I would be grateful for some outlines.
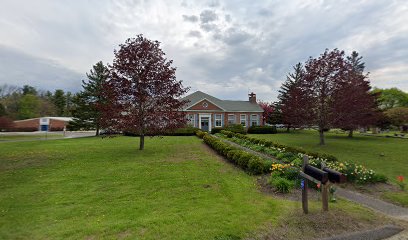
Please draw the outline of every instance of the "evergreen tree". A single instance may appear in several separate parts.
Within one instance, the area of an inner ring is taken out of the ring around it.
[[[72,100],[74,106],[72,112],[73,118],[74,116],[74,121],[70,123],[70,126],[74,128],[85,129],[96,129],[96,135],[99,135],[100,127],[100,119],[101,115],[98,109],[98,105],[102,105],[105,101],[103,95],[103,86],[107,79],[109,75],[109,71],[107,67],[101,62],[96,63],[87,75],[88,81],[82,81],[82,86],[83,90],[74,96]]]
[[[53,102],[55,106],[57,111],[57,115],[60,116],[64,116],[65,109],[66,105],[66,97],[64,91],[60,89],[57,89],[54,94],[53,97]]]
[[[305,101],[305,93],[302,87],[302,83],[304,79],[305,74],[303,66],[301,63],[299,63],[293,66],[294,72],[288,74],[287,79],[282,85],[278,97],[279,101],[278,108],[281,112],[282,118],[283,123],[287,125],[287,131],[289,131],[290,127],[303,126],[307,121],[308,117],[308,113],[306,105],[308,101]]]

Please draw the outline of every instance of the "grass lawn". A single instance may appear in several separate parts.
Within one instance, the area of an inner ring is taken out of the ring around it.
[[[385,222],[383,218],[368,210],[345,201],[331,205],[331,211],[323,217],[319,209],[319,203],[311,202],[311,214],[304,217],[301,213],[301,203],[278,199],[260,192],[255,185],[256,179],[222,160],[212,152],[207,149],[200,139],[193,137],[146,138],[146,150],[138,151],[138,138],[124,137],[109,139],[89,138],[23,142],[0,142],[0,239],[179,239],[227,239],[226,236],[244,237],[271,231],[271,235],[279,233],[287,239],[298,239],[303,236],[309,237],[323,234],[320,226],[324,224],[332,224],[334,228],[327,228],[325,234],[350,230],[354,230]]]
[[[296,130],[288,133],[284,132],[279,132],[278,134],[252,135],[259,138],[269,139],[273,141],[288,145],[301,147],[308,150],[332,154],[342,161],[349,161],[365,165],[365,166],[385,175],[390,179],[390,181],[395,183],[398,175],[402,175],[408,178],[408,140],[404,139],[388,138],[365,136],[355,133],[352,139],[347,138],[347,135],[342,133],[333,133],[329,132],[325,134],[326,145],[322,146],[318,145],[319,141],[318,132],[310,130]],[[404,195],[408,200],[408,192],[398,194],[400,199]]]
[[[28,140],[40,140],[45,139],[62,138],[63,136],[63,134],[59,133],[50,133],[44,134],[46,133],[36,134],[17,134],[13,135],[5,134],[0,133],[0,143],[1,141],[5,141]]]

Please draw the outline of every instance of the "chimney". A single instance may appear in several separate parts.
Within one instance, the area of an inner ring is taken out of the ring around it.
[[[256,104],[257,103],[256,98],[256,94],[252,92],[248,95],[249,97],[249,102],[251,103],[255,103]]]

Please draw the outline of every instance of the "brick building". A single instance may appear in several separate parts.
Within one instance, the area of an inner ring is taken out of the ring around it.
[[[223,127],[229,124],[242,124],[246,129],[250,126],[259,125],[263,125],[262,117],[263,109],[256,103],[256,95],[253,93],[249,94],[249,101],[243,101],[221,100],[205,93],[198,91],[183,98],[182,100],[189,100],[189,103],[182,110],[186,112],[189,125],[199,128],[205,131],[211,131],[212,128],[217,127]]]
[[[16,131],[60,131],[64,130],[64,129],[72,119],[71,117],[45,117],[41,118],[36,118],[21,120],[14,121],[14,125],[13,130]]]

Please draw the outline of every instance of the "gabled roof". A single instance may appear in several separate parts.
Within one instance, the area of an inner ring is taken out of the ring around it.
[[[197,91],[181,99],[182,100],[189,100],[189,103],[184,107],[184,111],[185,110],[191,107],[204,99],[205,99],[227,112],[263,112],[263,109],[257,104],[252,103],[248,101],[223,100],[221,100],[205,93],[200,91]]]

